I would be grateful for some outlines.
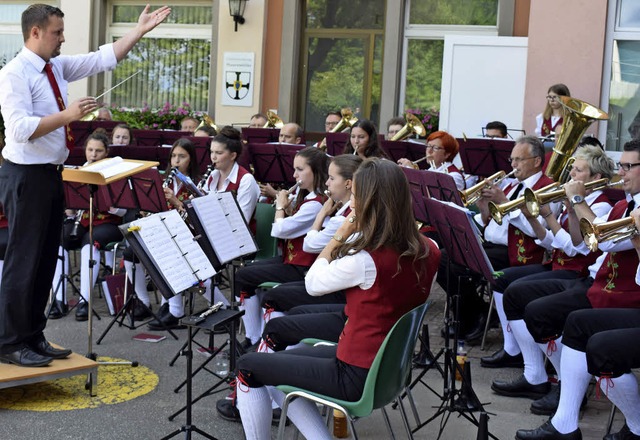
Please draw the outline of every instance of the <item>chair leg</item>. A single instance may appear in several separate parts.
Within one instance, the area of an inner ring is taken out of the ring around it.
[[[346,416],[349,421],[350,428],[353,435],[354,440],[356,440],[358,439],[357,432],[356,432],[354,420],[350,417]]]
[[[612,403],[610,412],[607,423],[606,435],[610,434],[614,420],[617,409],[615,405],[615,404]]]
[[[288,408],[290,401],[289,395],[286,395],[281,410],[281,415],[279,424],[278,428],[278,432],[277,439],[280,440],[284,440],[287,415]]]
[[[395,440],[395,436],[391,426],[390,420],[387,412],[385,407],[382,407],[381,409],[387,430],[391,439]]]
[[[413,436],[406,412],[402,402],[402,400],[399,396],[396,400],[400,409],[401,415],[405,429],[407,433],[408,439],[413,440]]]
[[[410,407],[412,411],[412,413],[416,422],[416,425],[420,425],[421,423],[419,415],[410,387],[406,387],[405,389],[405,393],[409,401]]]
[[[494,307],[494,297],[492,292],[491,293],[490,297],[491,296],[485,327],[481,343],[481,350],[484,351],[485,347],[485,343],[487,334],[489,329],[491,317],[491,314]]]

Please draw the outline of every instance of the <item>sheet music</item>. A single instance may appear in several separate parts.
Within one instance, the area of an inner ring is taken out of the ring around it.
[[[234,259],[257,251],[256,245],[247,227],[237,203],[230,192],[223,193],[212,193],[206,196],[193,199],[192,205],[220,262],[224,263]]]
[[[177,211],[173,210],[166,212],[160,213],[132,222],[130,226],[140,226],[139,230],[134,232],[147,254],[151,257],[162,276],[175,294],[182,292],[196,284],[201,280],[205,280],[215,275],[215,270]]]
[[[124,173],[144,165],[140,163],[130,162],[125,162],[120,156],[100,161],[96,163],[82,168],[84,171],[98,172],[106,179],[121,173]]]

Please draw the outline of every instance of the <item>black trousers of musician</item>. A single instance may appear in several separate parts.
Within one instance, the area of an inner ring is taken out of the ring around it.
[[[45,310],[55,270],[63,218],[64,197],[61,173],[55,165],[18,165],[5,161],[0,170],[0,202],[3,206],[9,225],[9,232],[0,291],[0,352],[9,353],[44,338],[43,331],[46,325]]]
[[[264,385],[278,385],[285,384],[303,388],[308,390],[344,400],[356,401],[361,398],[363,391],[368,369],[353,366],[340,361],[336,357],[337,346],[322,346],[316,347],[307,346],[299,348],[273,353],[249,353],[242,356],[238,362],[239,375],[248,386],[255,388]]]
[[[272,350],[279,351],[286,349],[286,347],[298,344],[302,340],[306,338],[315,338],[337,343],[346,321],[346,317],[344,313],[344,304],[322,304],[318,305],[308,305],[295,307],[290,310],[288,315],[275,318],[268,321],[263,331],[263,339]]]
[[[0,260],[4,260],[4,257],[6,253],[6,251],[8,240],[8,230],[7,228],[4,228],[0,229]]]
[[[296,281],[303,281],[305,275],[309,268],[308,266],[300,266],[288,264],[284,264],[281,256],[253,262],[238,270],[235,275],[235,296],[239,298],[242,291],[248,297],[255,295],[256,287],[265,282],[273,282],[284,283]]]
[[[586,353],[588,370],[590,374],[597,376],[607,375],[611,377],[618,377],[623,374],[631,372],[631,369],[640,367],[640,346],[637,342],[640,338],[640,309],[587,309],[575,311],[569,314],[565,325],[563,337],[563,344],[576,350]]]
[[[593,283],[593,279],[589,277],[577,279],[565,279],[533,280],[517,281],[511,284],[505,291],[503,301],[506,316],[508,320],[517,320],[524,319],[528,329],[536,342],[543,343],[556,338],[562,334],[567,317],[572,311],[592,308],[586,293]]]
[[[482,279],[480,275],[471,273],[465,268],[456,264],[451,264],[449,271],[450,272],[447,285],[447,269],[449,258],[446,252],[441,248],[441,257],[439,269],[437,275],[437,281],[442,288],[450,295],[456,294],[460,288],[459,314],[458,318],[460,322],[460,335],[461,337],[471,330],[481,317],[486,315],[488,305],[478,292],[479,283]],[[494,270],[499,270],[509,266],[509,260],[506,246],[485,243],[483,246]]]
[[[307,293],[304,280],[299,281],[287,282],[265,292],[261,306],[267,310],[271,309],[275,311],[286,312],[295,307],[304,305],[323,304],[345,304],[347,300],[343,291],[320,296],[312,296]]]
[[[104,249],[109,243],[121,241],[122,239],[122,234],[117,225],[109,223],[104,223],[93,227],[93,242],[98,244],[98,249]],[[89,243],[89,228],[81,225],[78,226],[78,231],[77,238],[72,238],[70,235],[74,227],[74,222],[65,221],[63,228],[63,247],[68,250],[79,249]]]

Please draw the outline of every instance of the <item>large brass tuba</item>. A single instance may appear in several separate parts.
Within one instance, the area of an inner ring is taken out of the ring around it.
[[[591,251],[596,251],[600,242],[613,240],[616,242],[624,240],[638,234],[638,230],[635,225],[634,217],[623,218],[603,223],[595,224],[584,218],[580,220],[580,229],[585,243]]]
[[[559,99],[565,110],[560,134],[556,136],[556,141],[553,152],[546,170],[546,175],[556,181],[559,181],[561,175],[569,162],[569,160],[575,151],[582,136],[591,123],[596,120],[604,120],[608,119],[608,115],[603,111],[583,101],[573,98],[565,96],[560,96],[556,99]]]
[[[265,128],[276,128],[280,129],[281,128],[285,125],[283,120],[274,112],[272,111],[268,111],[267,114],[267,123],[262,127]]]
[[[405,113],[405,120],[408,122],[389,140],[394,141],[398,141],[403,140],[415,134],[419,136],[423,136],[426,131],[425,127],[418,118],[414,115],[410,113]]]
[[[341,111],[342,118],[334,128],[329,132],[334,133],[338,133],[343,131],[344,129],[352,127],[357,121],[358,123],[358,118],[353,115],[351,108],[346,108],[342,108]]]

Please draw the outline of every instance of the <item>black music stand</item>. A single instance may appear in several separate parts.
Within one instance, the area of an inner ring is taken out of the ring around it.
[[[469,138],[465,139],[457,139],[460,146],[460,155],[465,173],[482,177],[488,177],[501,170],[507,173],[512,172],[512,167],[509,161],[511,151],[515,144],[514,140],[491,138]]]
[[[430,171],[421,171],[430,198],[452,203],[459,206],[463,206],[459,191],[456,186],[454,179],[446,173]]]
[[[345,146],[349,140],[350,134],[348,133],[330,133],[329,131],[326,135],[327,154],[331,156],[335,156],[343,154]]]
[[[257,181],[276,184],[294,184],[292,161],[297,152],[306,147],[302,145],[278,144],[255,144],[251,143],[247,145],[252,160],[254,171],[254,175]]]
[[[420,160],[425,158],[426,150],[426,145],[409,141],[399,141],[381,140],[381,148],[386,152],[390,159],[396,162],[403,157],[413,162]],[[425,170],[429,168],[429,164],[425,159],[417,163],[419,169]]]
[[[255,128],[244,127],[242,130],[242,139],[248,143],[261,143],[278,142],[280,130],[276,128]]]
[[[415,219],[425,224],[430,225],[431,223],[428,212],[426,208],[426,200],[430,197],[426,178],[425,180],[426,173],[420,170],[416,170],[412,168],[405,167],[401,167],[401,169],[405,175],[409,183],[410,190],[412,197],[412,204]]]
[[[148,169],[122,180],[113,183],[104,187],[116,207],[154,213],[166,211],[167,207],[162,187],[162,181],[157,169]],[[119,327],[125,327],[131,330],[137,329],[148,322],[154,320],[161,322],[151,308],[140,302],[141,306],[152,316],[136,325],[134,313],[134,307],[138,299],[134,288],[129,295],[128,290],[129,282],[125,275],[125,301],[122,307],[116,314],[96,342],[98,346],[117,322]],[[137,256],[134,252],[134,264],[132,268],[132,285],[135,285],[136,273],[135,264]],[[174,339],[179,340],[178,336],[168,328],[164,328]],[[129,323],[124,323],[125,318],[128,318]]]
[[[442,415],[438,437],[442,436],[450,415],[454,412],[465,418],[480,429],[482,420],[487,413],[472,388],[469,364],[465,364],[464,370],[457,362],[455,351],[450,344],[448,328],[454,326],[453,347],[457,347],[458,337],[458,304],[459,292],[447,295],[447,308],[449,312],[446,318],[445,345],[430,363],[435,363],[440,356],[444,354],[444,385],[442,395],[438,395],[442,401],[440,406],[434,415],[414,428],[414,433]],[[438,231],[449,257],[449,264],[457,264],[483,276],[490,282],[494,282],[492,266],[481,245],[477,229],[473,225],[473,219],[469,216],[468,211],[430,198],[426,203],[434,225]],[[410,388],[421,382],[422,378],[429,368],[427,368],[411,383]],[[461,375],[462,382],[458,390],[455,378],[456,371]],[[479,421],[473,413],[479,411],[483,415]],[[487,432],[489,437],[498,440],[493,434]],[[450,271],[447,267],[447,279],[450,275]]]

